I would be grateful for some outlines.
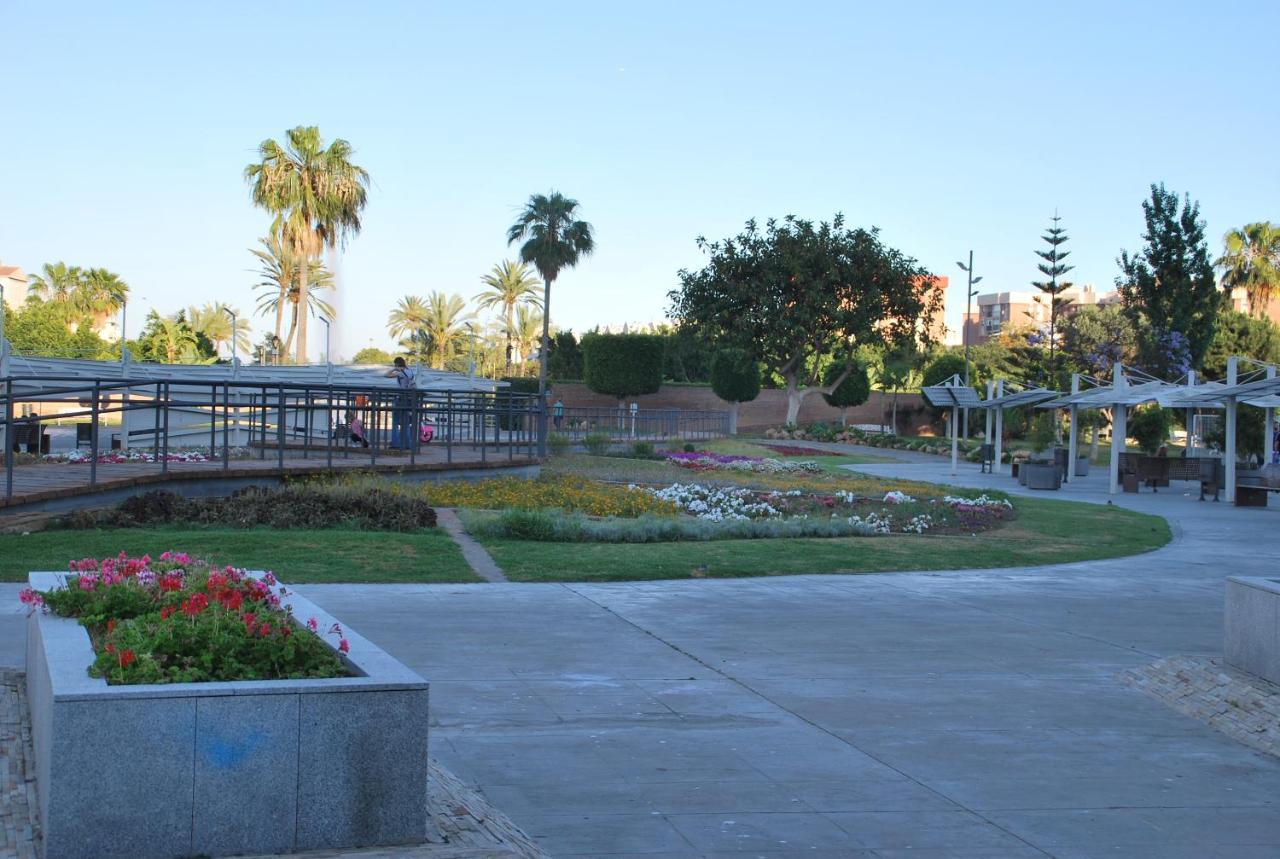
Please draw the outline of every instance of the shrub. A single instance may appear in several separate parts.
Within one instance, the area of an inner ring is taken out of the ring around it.
[[[847,422],[847,408],[864,404],[870,397],[870,381],[865,366],[860,363],[856,363],[842,382],[829,393],[822,395],[829,406],[842,409],[842,424]],[[843,362],[834,362],[826,368],[823,379],[824,385],[831,385],[844,369]]]
[[[559,433],[549,433],[547,440],[547,446],[549,454],[553,456],[559,456],[563,455],[569,450],[571,443],[570,439],[566,435]]]
[[[652,442],[644,441],[636,441],[631,446],[631,453],[633,457],[646,459],[655,457],[655,447]]]
[[[1127,425],[1127,434],[1137,442],[1140,449],[1149,454],[1155,454],[1168,439],[1171,427],[1171,417],[1169,411],[1158,406],[1148,405],[1137,408],[1130,416]]]
[[[581,342],[584,364],[584,381],[591,390],[623,399],[629,396],[656,392],[661,387],[664,350],[663,338],[657,335],[639,334],[590,334],[584,336]]]
[[[686,442],[682,448],[684,452],[689,453],[693,453],[699,451],[696,445],[692,443]]]
[[[1052,447],[1056,439],[1056,427],[1053,415],[1046,411],[1034,418],[1031,431],[1028,436],[1033,452],[1038,454],[1042,453]]]
[[[610,451],[612,445],[610,436],[602,433],[593,433],[586,435],[583,439],[583,445],[588,454],[600,456],[605,455]]]

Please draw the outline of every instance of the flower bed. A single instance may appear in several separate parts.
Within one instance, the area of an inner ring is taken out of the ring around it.
[[[663,456],[675,465],[694,471],[718,471],[722,470],[763,474],[781,474],[818,473],[822,472],[822,468],[812,461],[785,461],[772,458],[719,454],[707,451],[684,452],[662,451]]]
[[[171,451],[166,454],[158,454],[148,451],[135,449],[123,450],[100,450],[97,454],[97,463],[104,464],[174,462],[206,462],[222,460],[222,448],[197,447]],[[50,454],[41,457],[41,461],[46,463],[83,464],[93,461],[94,455],[92,451],[77,450]],[[229,459],[245,459],[250,457],[250,450],[244,447],[233,447],[228,453]]]
[[[62,617],[76,618],[88,630],[96,655],[90,674],[114,684],[140,684],[337,677],[348,673],[340,660],[320,638],[316,619],[309,619],[305,629],[297,626],[289,612],[281,607],[281,598],[289,592],[268,573],[259,578],[232,567],[215,567],[181,552],[164,552],[158,559],[126,557],[73,561],[67,587],[41,592],[25,588],[19,598],[33,609],[45,608]],[[325,631],[339,638],[338,650],[346,654],[350,647],[337,624]]]
[[[673,515],[676,511],[675,506],[648,493],[623,486],[565,476],[552,476],[533,479],[524,479],[507,477],[477,481],[457,481],[423,485],[419,490],[428,502],[434,506],[497,510],[502,509],[555,509],[580,512],[595,516],[635,517],[646,513]]]

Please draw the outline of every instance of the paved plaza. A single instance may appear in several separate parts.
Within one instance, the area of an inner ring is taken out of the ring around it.
[[[1116,497],[1119,504],[1169,517],[1175,534],[1171,545],[1140,557],[1027,569],[598,584],[364,585],[305,586],[301,591],[432,681],[433,753],[556,856],[771,857],[1274,857],[1280,854],[1280,759],[1255,750],[1129,686],[1121,675],[1170,656],[1221,657],[1224,576],[1274,574],[1280,553],[1280,511],[1198,502],[1175,484],[1171,490]],[[15,584],[1,592],[0,663],[20,665],[23,643]],[[872,473],[948,482],[948,466],[937,460],[857,467]],[[1106,503],[1101,474],[1064,489],[1059,497]],[[1015,489],[1010,478],[982,476],[964,464],[959,484]]]

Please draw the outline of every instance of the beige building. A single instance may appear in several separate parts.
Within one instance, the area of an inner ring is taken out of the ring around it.
[[[0,262],[0,291],[2,291],[6,308],[11,311],[19,309],[26,302],[28,294],[28,279],[26,274],[20,267],[7,265]]]
[[[1239,312],[1252,315],[1245,288],[1237,287],[1231,291],[1228,298],[1229,306]],[[1280,298],[1272,297],[1267,304],[1265,311],[1262,315],[1273,323],[1280,324]]]
[[[970,345],[984,343],[1005,328],[1032,327],[1048,327],[1050,320],[1050,309],[1048,297],[1036,290],[983,293],[975,297],[976,308],[965,317],[965,331]],[[1059,298],[1070,301],[1065,312],[1084,306],[1105,305],[1118,301],[1118,293],[1112,292],[1099,295],[1091,283],[1065,290]]]

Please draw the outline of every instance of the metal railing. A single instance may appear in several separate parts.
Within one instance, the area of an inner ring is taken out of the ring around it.
[[[728,436],[730,412],[726,411],[669,409],[637,409],[609,407],[566,407],[559,411],[552,406],[550,432],[566,436],[572,441],[578,441],[588,435],[607,435],[613,440],[713,439]]]
[[[415,466],[425,444],[445,449],[444,462],[452,464],[456,447],[478,453],[481,463],[492,457],[537,456],[538,395],[504,391],[412,390],[378,386],[194,379],[95,379],[13,375],[0,379],[5,461],[5,499],[13,498],[15,448],[24,443],[40,451],[43,419],[16,414],[16,404],[57,404],[59,421],[87,418],[89,485],[96,485],[104,430],[111,432],[105,419],[120,415],[119,431],[112,433],[110,448],[149,450],[167,474],[172,452],[182,447],[207,446],[209,461],[221,460],[221,470],[229,470],[233,451],[247,448],[250,456],[264,461],[270,454],[283,469],[286,451],[334,467],[334,460],[367,457],[372,466],[395,451]],[[351,426],[357,417],[364,428],[368,447],[351,439]]]

